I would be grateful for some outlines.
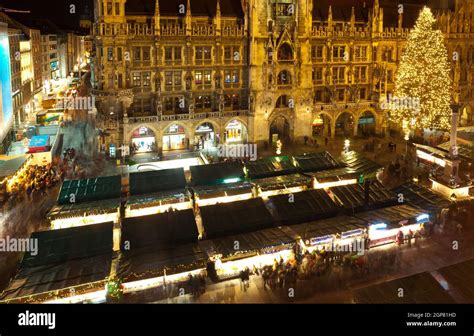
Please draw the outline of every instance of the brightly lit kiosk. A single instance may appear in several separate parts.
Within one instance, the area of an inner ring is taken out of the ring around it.
[[[399,205],[397,206],[389,207],[371,211],[355,214],[353,216],[365,221],[368,228],[368,233],[370,241],[370,247],[375,247],[395,242],[397,234],[401,231],[406,236],[411,231],[413,234],[421,229],[423,225],[430,222],[430,216],[423,210],[407,205]]]
[[[273,177],[262,178],[256,179],[252,179],[252,183],[254,186],[255,193],[260,197],[265,198],[276,195],[283,194],[288,194],[295,193],[307,190],[311,187],[312,178],[302,174],[292,174],[290,175],[279,176]]]
[[[192,188],[196,205],[200,207],[221,203],[225,203],[246,200],[254,197],[252,186],[249,182],[244,181],[235,183],[223,181],[226,183],[218,185],[196,186]],[[233,179],[229,179],[228,181],[233,181]]]
[[[212,248],[208,254],[215,263],[217,274],[220,280],[224,280],[236,277],[243,270],[247,267],[252,270],[254,266],[259,269],[267,265],[273,265],[274,261],[282,259],[286,262],[292,257],[292,249],[296,242],[296,236],[292,230],[287,228],[271,228],[248,233],[234,235],[210,240]]]
[[[459,174],[459,166],[461,161],[458,157],[457,136],[457,132],[459,113],[459,104],[453,104],[452,107],[453,112],[452,117],[452,126],[450,138],[450,147],[449,154],[447,154],[448,159],[445,160],[444,171],[443,175],[438,176],[434,175],[430,179],[432,183],[432,190],[444,196],[444,197],[453,201],[458,201],[472,198],[470,195],[470,190],[472,187],[472,182],[469,176],[465,178],[461,178]]]

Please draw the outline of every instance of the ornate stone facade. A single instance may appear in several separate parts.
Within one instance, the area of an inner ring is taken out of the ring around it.
[[[246,131],[241,140],[258,143],[271,142],[273,133],[288,141],[300,142],[314,134],[333,137],[339,135],[349,136],[371,133],[383,134],[389,127],[378,101],[393,92],[396,71],[408,34],[421,6],[398,7],[394,4],[371,1],[372,5],[360,7],[360,1],[346,7],[321,6],[319,1],[307,0],[178,0],[172,1],[96,0],[93,30],[95,47],[94,86],[98,95],[107,96],[128,88],[133,90],[133,103],[123,111],[123,142],[128,143],[137,128],[146,127],[155,133],[157,148],[163,147],[162,139],[171,124],[183,128],[189,145],[196,143],[196,128],[205,123],[213,128],[219,142],[227,139],[226,128],[229,123],[241,122]],[[433,6],[453,57],[453,75],[464,111],[470,114],[473,101],[474,23],[474,5],[468,0],[457,0],[451,9],[442,0]]]

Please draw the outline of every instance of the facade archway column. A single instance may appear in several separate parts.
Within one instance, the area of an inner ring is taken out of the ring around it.
[[[356,137],[357,137],[358,131],[358,127],[359,119],[358,117],[354,117],[353,133],[353,136]]]
[[[331,126],[331,133],[330,135],[331,139],[334,139],[336,135],[336,118],[332,118],[330,122]]]

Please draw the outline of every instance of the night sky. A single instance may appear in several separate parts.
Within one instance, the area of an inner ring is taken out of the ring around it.
[[[13,9],[30,10],[33,17],[49,19],[61,27],[71,28],[75,28],[79,26],[79,17],[83,14],[85,5],[89,6],[90,11],[92,11],[92,6],[93,0],[0,0],[0,6]],[[76,6],[76,14],[69,14],[69,7],[72,3]],[[21,14],[25,16],[30,14]]]

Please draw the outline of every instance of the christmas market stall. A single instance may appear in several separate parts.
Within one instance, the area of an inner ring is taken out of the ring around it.
[[[442,304],[455,303],[454,299],[447,292],[429,272],[424,272],[402,278],[358,289],[353,291],[353,299],[354,303],[367,304]]]
[[[6,201],[7,192],[10,192],[14,184],[20,182],[25,179],[26,173],[31,163],[31,156],[23,155],[10,156],[4,155],[0,155],[0,178],[1,182],[0,193],[1,193],[0,202]]]
[[[244,170],[246,174],[246,176],[252,179],[286,175],[296,173],[296,168],[293,164],[292,159],[287,156],[276,156],[274,157],[270,157],[246,162]]]
[[[348,168],[358,176],[358,181],[361,182],[368,179],[378,179],[378,177],[383,171],[383,167],[377,163],[373,161],[368,159],[363,155],[359,153],[354,151],[349,151],[351,152],[344,153],[337,159],[340,163]]]
[[[339,207],[322,188],[315,190],[308,190],[291,194],[270,196],[268,199],[268,207],[273,210],[278,225],[290,225],[297,224],[330,217],[335,215],[340,211]]]
[[[452,204],[449,200],[437,194],[431,190],[421,185],[412,182],[408,182],[392,189],[392,191],[396,194],[398,199],[400,203],[405,203],[425,210],[434,216],[438,215],[441,211],[446,210],[450,208]]]
[[[191,180],[193,186],[198,186],[213,185],[235,183],[245,181],[245,177],[243,167],[241,163],[235,162],[224,162],[222,163],[217,163],[205,165],[198,166],[194,166],[190,167],[191,173]]]
[[[293,162],[297,169],[301,172],[314,172],[343,167],[340,162],[334,159],[330,153],[326,151],[322,152],[316,153],[306,153],[302,155],[293,157]]]
[[[474,258],[466,261],[441,268],[437,270],[435,277],[439,277],[438,281],[449,291],[455,291],[458,295],[455,297],[460,299],[456,302],[465,304],[474,302],[474,289],[472,285],[474,282]]]
[[[334,217],[291,226],[291,228],[297,235],[298,240],[303,248],[311,252],[316,249],[319,250],[334,251],[343,250],[349,252],[361,252],[356,249],[360,248],[363,253],[364,247],[366,230],[367,226],[363,220],[353,217],[342,215]]]
[[[411,232],[414,234],[424,226],[430,223],[430,215],[423,210],[405,204],[354,214],[353,216],[364,221],[368,227],[368,230],[370,242],[370,247],[373,247],[385,244],[392,243],[397,241],[397,236],[403,233],[402,239]]]
[[[381,183],[377,181],[367,181],[362,184],[356,184],[332,187],[329,189],[334,198],[345,210],[347,214],[374,209],[396,205],[398,200],[395,194],[383,187]]]
[[[359,175],[352,169],[348,167],[342,167],[333,169],[320,171],[316,172],[307,172],[304,174],[312,178],[312,182],[311,184],[314,189],[320,189],[344,185],[349,185],[358,183]]]
[[[105,279],[109,276],[112,259],[112,233],[113,223],[102,223],[94,225],[57,230],[34,232],[29,239],[26,243],[27,251],[23,257],[17,273],[6,289],[2,294],[1,299],[4,303],[26,303],[59,302],[76,303],[88,301],[103,302],[105,298]]]
[[[291,174],[289,175],[271,177],[255,179],[251,179],[253,184],[257,195],[264,198],[275,195],[283,194],[287,194],[294,193],[307,190],[311,185],[311,177],[301,174]]]
[[[181,210],[192,208],[191,194],[187,191],[185,174],[183,168],[177,168],[175,169],[167,169],[135,173],[130,173],[129,185],[130,183],[129,192],[130,196],[125,206],[125,217],[135,217],[165,212],[170,209]]]
[[[198,246],[198,230],[192,209],[173,211],[140,217],[124,218],[122,225],[121,250],[122,254],[120,261],[118,275],[123,281],[124,293],[128,293],[161,286],[168,284],[185,282],[189,274],[199,274],[206,268],[207,255]]]
[[[273,227],[274,221],[269,211],[265,206],[264,201],[260,198],[255,198],[247,200],[213,205],[201,207],[199,208],[206,239],[210,239],[235,234],[249,232],[267,228]]]
[[[254,266],[259,269],[267,265],[272,265],[275,259],[279,261],[281,257],[285,261],[290,258],[291,253],[293,247],[296,243],[296,236],[292,230],[287,227],[281,227],[277,228],[271,228],[242,234],[238,234],[212,239],[212,252],[208,254],[210,258],[215,261],[215,266],[219,279],[222,280],[238,276],[240,271],[244,270],[247,267],[251,270]]]
[[[55,229],[93,224],[111,221],[116,223],[119,221],[120,209],[121,185],[121,176],[107,176],[78,180],[67,180],[63,182],[58,198],[57,205],[48,213],[47,217],[51,222],[52,227]]]
[[[200,207],[209,205],[213,205],[219,203],[226,203],[249,199],[254,197],[252,186],[249,182],[240,182],[236,183],[231,183],[215,185],[199,186],[191,187],[194,194],[194,198],[196,205]]]

